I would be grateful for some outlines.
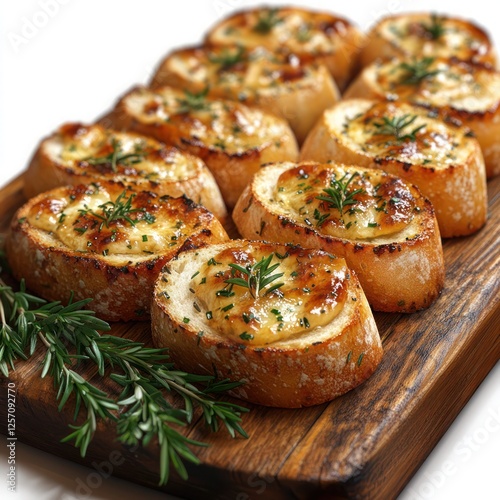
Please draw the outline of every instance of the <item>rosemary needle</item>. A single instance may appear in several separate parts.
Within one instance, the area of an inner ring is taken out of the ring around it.
[[[279,262],[271,266],[270,265],[275,253],[271,253],[268,257],[263,257],[260,261],[256,262],[252,265],[248,265],[244,267],[237,264],[231,263],[229,265],[233,273],[238,272],[240,276],[227,279],[225,283],[242,287],[247,288],[254,299],[258,298],[261,291],[284,275],[284,273],[271,274],[280,266]],[[281,282],[273,285],[266,289],[265,295],[277,290],[285,284]],[[217,292],[221,295],[221,291]]]
[[[189,446],[207,446],[203,443],[186,438],[178,429],[192,421],[194,408],[200,408],[203,419],[211,430],[217,430],[222,422],[232,437],[238,434],[248,437],[241,426],[241,415],[248,409],[230,402],[216,400],[212,395],[236,388],[241,383],[224,380],[216,380],[214,376],[189,374],[175,369],[164,349],[151,348],[131,340],[98,333],[110,329],[109,324],[95,317],[92,311],[83,309],[90,300],[71,301],[67,306],[55,301],[50,303],[26,292],[25,285],[21,282],[19,291],[15,291],[0,278],[0,371],[6,378],[15,367],[15,360],[31,358],[38,346],[45,350],[41,366],[41,377],[51,376],[57,391],[58,410],[61,411],[71,398],[75,403],[74,421],[85,407],[86,419],[79,425],[71,425],[72,432],[64,438],[63,442],[73,441],[84,457],[95,433],[98,419],[116,422],[117,439],[128,446],[141,443],[146,446],[154,439],[160,449],[160,484],[166,484],[172,466],[182,478],[187,479],[187,472],[183,461],[200,462]],[[108,377],[123,388],[119,396],[107,394],[81,376],[75,369],[81,361],[95,364],[101,377]],[[174,408],[165,393],[177,393],[183,398],[184,408]]]

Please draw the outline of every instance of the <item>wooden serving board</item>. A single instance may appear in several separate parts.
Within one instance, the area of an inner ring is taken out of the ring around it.
[[[265,499],[306,498],[393,498],[399,493],[430,452],[500,356],[500,277],[500,178],[489,184],[490,217],[486,227],[473,237],[445,240],[446,285],[441,297],[430,309],[413,315],[375,314],[376,321],[383,340],[385,355],[376,373],[362,386],[330,403],[304,409],[286,410],[252,406],[243,423],[251,438],[232,439],[223,431],[211,435],[200,420],[183,430],[189,437],[210,443],[210,447],[195,450],[203,463],[198,466],[188,466],[189,482],[184,482],[174,475],[164,490],[183,497],[200,499],[215,498],[238,500],[253,498]],[[10,378],[17,386],[16,433],[19,440],[54,454],[88,465],[105,461],[119,463],[112,468],[114,475],[154,488],[158,485],[158,451],[154,446],[132,450],[115,441],[113,428],[100,426],[84,460],[72,445],[59,443],[67,433],[72,417],[71,407],[58,413],[53,388],[49,380],[40,380],[40,358],[35,357],[26,362],[20,362]],[[22,203],[22,176],[0,191],[0,229],[5,230],[15,208]],[[150,331],[147,323],[113,325],[114,334],[149,343]],[[0,430],[6,434],[7,381],[3,376],[0,380]],[[106,391],[100,379],[96,378],[97,383]]]

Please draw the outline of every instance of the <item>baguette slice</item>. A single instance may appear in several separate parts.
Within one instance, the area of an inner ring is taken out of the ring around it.
[[[470,136],[468,129],[444,122],[436,118],[434,113],[426,109],[401,102],[393,103],[372,101],[364,99],[353,99],[343,101],[325,112],[305,142],[301,154],[301,160],[311,160],[323,162],[333,159],[338,162],[372,168],[380,168],[418,186],[424,196],[430,199],[435,209],[442,238],[468,235],[477,231],[485,224],[487,215],[487,195],[484,163],[478,141]]]
[[[164,264],[178,253],[180,246],[196,248],[206,244],[226,241],[228,238],[219,221],[208,211],[185,197],[173,198],[144,191],[133,192],[119,182],[60,187],[34,197],[19,209],[13,219],[6,242],[6,256],[16,279],[24,278],[28,288],[45,299],[66,302],[73,291],[76,300],[94,297],[88,307],[104,320],[145,320],[149,318],[149,311],[154,283]]]
[[[208,45],[217,46],[234,46],[240,45],[251,48],[264,47],[274,53],[285,55],[292,54],[304,62],[313,61],[325,65],[332,75],[340,90],[344,89],[357,71],[359,52],[363,44],[363,35],[351,22],[344,18],[328,13],[293,7],[258,7],[234,13],[220,22],[210,30],[205,40]]]
[[[280,57],[261,48],[249,49],[242,47],[198,47],[181,49],[173,52],[162,61],[151,83],[152,88],[169,85],[197,93],[208,87],[210,96],[233,100],[238,100],[250,106],[256,106],[280,116],[288,121],[299,143],[303,142],[307,134],[324,110],[340,100],[340,95],[336,85],[326,67],[312,63],[303,65],[294,57]]]
[[[431,204],[423,197],[415,186],[405,184],[401,179],[378,170],[334,164],[286,163],[267,165],[256,174],[250,186],[244,191],[233,212],[233,218],[241,235],[246,238],[259,237],[268,241],[293,243],[308,248],[317,248],[345,258],[349,267],[355,271],[372,308],[378,311],[410,313],[427,307],[440,295],[444,280],[443,256],[439,230]]]
[[[94,182],[119,181],[137,190],[149,190],[161,196],[166,194],[173,197],[185,195],[208,209],[222,221],[227,218],[227,211],[219,189],[213,176],[201,159],[161,143],[151,138],[137,134],[108,130],[99,125],[86,125],[79,123],[69,123],[62,126],[50,136],[42,140],[33,157],[24,178],[24,194],[28,199],[40,193],[62,185],[75,185]]]
[[[360,56],[362,67],[366,66],[378,60],[388,60],[394,57],[410,59],[414,57],[455,57],[462,60],[488,63],[496,66],[496,55],[491,39],[483,29],[470,21],[454,17],[432,13],[405,13],[385,17],[378,21],[366,37],[366,42]]]
[[[411,61],[396,59],[380,64],[371,65],[364,69],[346,93],[345,98],[354,98],[359,97],[373,99],[403,100],[432,110],[446,121],[456,124],[461,124],[470,128],[477,138],[482,149],[488,179],[500,174],[500,144],[497,139],[500,135],[500,72],[485,64],[465,62],[452,58],[447,59],[430,57]]]
[[[193,94],[171,87],[163,87],[153,90],[137,87],[121,98],[113,111],[100,121],[104,126],[120,130],[129,130],[148,135],[168,144],[176,146],[203,159],[215,178],[228,208],[233,207],[242,191],[261,164],[273,161],[294,161],[298,155],[297,144],[293,133],[285,120],[257,109],[253,109],[237,102],[210,99],[206,95],[206,90],[198,94]]]
[[[167,347],[175,365],[181,369],[201,374],[216,373],[219,377],[245,381],[244,385],[233,390],[233,395],[258,404],[280,407],[310,406],[328,401],[356,387],[372,374],[381,360],[382,348],[375,321],[355,274],[346,267],[344,260],[318,250],[306,250],[298,247],[238,240],[182,253],[167,265],[156,284],[152,313],[152,335],[156,347]],[[264,276],[278,276],[259,291],[225,281],[252,282],[247,273],[255,277],[257,264]],[[243,272],[232,266],[242,266]]]

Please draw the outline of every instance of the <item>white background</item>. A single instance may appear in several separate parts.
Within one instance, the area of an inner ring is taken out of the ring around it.
[[[198,42],[211,24],[235,8],[259,4],[255,1],[235,0],[135,0],[20,0],[1,2],[0,13],[0,186],[23,170],[39,139],[66,121],[91,121],[113,105],[116,99],[134,84],[147,82],[160,58],[173,48]],[[401,495],[401,500],[499,498],[498,477],[500,470],[500,363],[494,369]],[[85,481],[91,471],[18,443],[17,454],[18,466],[17,499],[91,498],[104,499],[161,498],[156,492],[110,478],[83,496],[77,494],[78,479]],[[365,30],[381,15],[413,10],[416,2],[397,0],[334,2],[320,0],[303,2],[312,8],[331,9],[351,19]],[[474,19],[489,30],[496,44],[500,47],[499,16],[493,1],[429,1],[418,1],[418,9],[451,13]],[[0,444],[0,498],[9,498],[6,487],[7,449]],[[274,0],[274,4],[291,3]]]

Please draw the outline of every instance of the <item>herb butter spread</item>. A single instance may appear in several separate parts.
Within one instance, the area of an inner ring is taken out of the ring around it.
[[[358,171],[354,168],[335,166],[320,168],[316,165],[304,165],[284,171],[279,177],[274,195],[276,203],[288,209],[289,216],[324,234],[341,238],[358,239],[368,239],[392,234],[401,231],[412,221],[415,211],[416,203],[408,187],[399,179],[374,170],[370,171]]]
[[[123,101],[128,113],[140,122],[149,125],[164,126],[175,131],[172,136],[173,141],[179,137],[197,145],[231,154],[242,154],[254,149],[258,151],[269,145],[280,141],[288,129],[286,122],[278,119],[273,115],[263,113],[261,110],[249,108],[236,102],[226,101],[218,101],[207,98],[207,89],[199,93],[184,92],[170,87],[163,87],[153,91],[141,88],[127,95]]]
[[[69,124],[60,128],[53,138],[45,143],[45,150],[49,157],[55,162],[63,165],[76,175],[88,175],[98,179],[108,178],[134,180],[147,180],[153,183],[168,181],[180,181],[195,176],[201,168],[201,162],[195,158],[180,152],[173,148],[165,146],[156,140],[131,133],[109,131],[97,125],[87,126],[80,124]]]
[[[349,272],[344,261],[322,251],[291,248],[283,254],[267,250],[273,247],[269,245],[254,246],[250,245],[245,248],[229,248],[222,250],[201,266],[191,279],[190,288],[199,314],[206,316],[208,323],[219,332],[239,342],[261,345],[283,340],[331,322],[343,308],[347,295],[347,283]]]
[[[468,22],[459,19],[433,14],[417,14],[391,16],[381,21],[378,26],[379,33],[392,45],[407,55],[426,56],[454,56],[463,60],[476,59],[480,60],[489,55],[491,48],[487,35],[479,28]]]
[[[438,108],[447,107],[472,113],[478,112],[482,113],[496,110],[500,101],[500,73],[487,66],[479,64],[473,64],[452,58],[448,59],[442,58],[426,57],[405,61],[396,59],[373,68],[373,82],[377,91],[391,99],[405,99],[415,103],[433,106]]]
[[[160,197],[148,192],[135,193],[124,189],[118,184],[102,185],[94,184],[87,186],[82,185],[63,191],[65,195],[44,197],[37,203],[32,206],[27,217],[27,222],[34,228],[45,233],[51,245],[78,252],[82,254],[98,255],[107,262],[115,264],[121,260],[126,263],[131,263],[130,259],[139,260],[146,260],[154,256],[177,250],[193,231],[207,222],[211,215],[184,198]]]
[[[365,101],[350,113],[346,105],[346,114],[341,124],[334,112],[326,111],[326,119],[340,136],[341,141],[346,143],[351,149],[373,156],[434,169],[447,168],[451,164],[465,164],[473,148],[473,144],[467,136],[468,130],[449,125],[436,118],[434,113],[425,109],[401,103],[388,104]]]

